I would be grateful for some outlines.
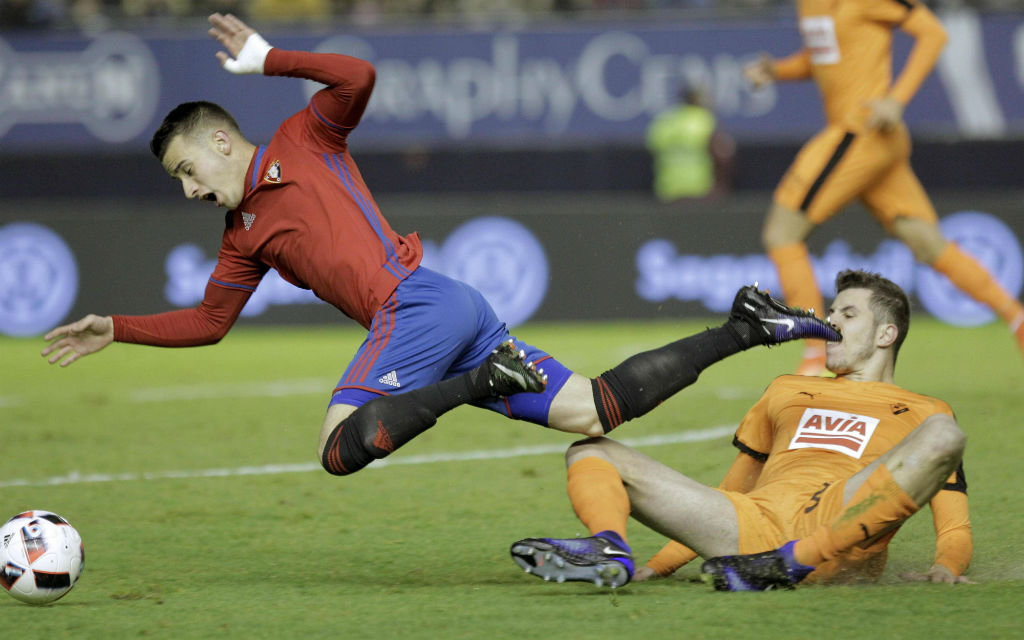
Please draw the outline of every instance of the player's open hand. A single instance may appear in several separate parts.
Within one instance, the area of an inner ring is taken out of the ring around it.
[[[868,101],[866,105],[869,111],[868,118],[866,124],[867,128],[871,130],[877,130],[885,132],[890,131],[897,127],[902,119],[904,107],[897,99],[887,96],[880,98]]]
[[[44,339],[52,342],[40,352],[43,357],[48,357],[49,364],[55,364],[59,362],[61,367],[66,367],[82,357],[100,350],[113,341],[113,321],[109,316],[103,317],[91,314],[75,322],[55,328],[45,335]]]
[[[207,33],[227,49],[227,53],[220,51],[216,55],[222,67],[234,74],[262,74],[264,70],[264,62],[268,53],[272,47],[253,29],[232,14],[223,15],[215,12],[207,18],[212,26]]]
[[[775,79],[774,74],[774,61],[773,57],[767,54],[761,54],[757,60],[746,65],[743,70],[743,74],[748,83],[754,88],[757,89],[767,86],[773,83]]]
[[[954,584],[977,584],[963,575],[957,577],[945,566],[936,564],[931,567],[927,573],[908,572],[900,574],[900,578],[906,581]]]

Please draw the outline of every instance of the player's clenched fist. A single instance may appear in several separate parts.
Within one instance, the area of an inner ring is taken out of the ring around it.
[[[756,89],[772,84],[775,80],[774,73],[774,59],[769,54],[761,54],[757,60],[745,66],[743,70],[744,77],[751,86]]]
[[[111,317],[91,314],[73,323],[55,328],[45,335],[44,339],[52,342],[40,352],[43,357],[48,357],[49,364],[55,364],[59,362],[61,367],[65,367],[71,364],[83,356],[99,351],[113,341],[113,321]]]

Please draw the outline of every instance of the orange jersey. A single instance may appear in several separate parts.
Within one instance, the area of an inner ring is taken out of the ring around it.
[[[737,443],[755,457],[767,457],[759,478],[749,494],[768,496],[774,503],[789,502],[802,505],[826,481],[850,477],[892,448],[929,416],[939,413],[953,414],[946,402],[904,390],[896,385],[879,382],[856,382],[845,379],[786,375],[775,379],[755,405],[747,412],[736,433]]]
[[[775,71],[780,80],[812,76],[821,91],[827,122],[852,127],[862,124],[867,113],[865,102],[892,94],[905,105],[931,70],[945,41],[945,33],[940,23],[926,7],[912,0],[798,0],[797,8],[804,49],[791,59],[779,63]],[[903,28],[921,43],[926,43],[919,55],[909,58],[897,86],[893,86],[892,69],[892,32],[895,27]]]

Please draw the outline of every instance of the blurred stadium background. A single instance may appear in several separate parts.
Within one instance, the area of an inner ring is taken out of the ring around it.
[[[724,311],[736,286],[756,280],[777,291],[776,274],[758,244],[761,219],[774,185],[801,143],[823,123],[815,88],[808,82],[753,93],[742,80],[740,68],[761,51],[782,55],[799,47],[791,3],[774,0],[502,0],[284,1],[128,0],[0,0],[0,334],[28,337],[87,312],[149,313],[198,303],[215,258],[222,226],[220,211],[187,201],[149,153],[146,142],[164,114],[181,101],[205,99],[219,102],[235,114],[250,140],[265,143],[279,122],[303,106],[315,88],[299,80],[229,76],[215,64],[216,43],[205,36],[205,15],[229,10],[247,19],[276,46],[340,52],[370,59],[378,68],[377,90],[349,145],[384,213],[399,232],[419,231],[427,249],[426,263],[479,286],[508,322],[709,316]],[[943,59],[905,114],[915,139],[914,165],[944,218],[945,231],[982,260],[1019,297],[1024,271],[1020,176],[1024,175],[1024,7],[1020,0],[931,3],[952,36]],[[838,269],[861,265],[887,274],[906,287],[923,310],[951,324],[982,324],[993,319],[891,241],[856,205],[813,236],[809,242],[824,291]],[[681,89],[701,87],[733,149],[723,155],[724,187],[710,196],[662,203],[652,193],[652,157],[644,142],[650,121],[674,104]],[[275,278],[267,278],[245,312],[242,323],[338,322],[337,312]],[[910,45],[905,37],[896,43],[901,56]]]

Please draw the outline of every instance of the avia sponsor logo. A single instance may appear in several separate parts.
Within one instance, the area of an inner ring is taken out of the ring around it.
[[[99,35],[83,50],[15,51],[0,39],[0,136],[18,124],[81,124],[99,140],[110,143],[126,142],[141,134],[153,118],[160,94],[160,70],[150,49],[142,40],[128,33],[112,32]]]
[[[669,239],[655,238],[642,245],[636,255],[637,278],[634,290],[641,299],[657,304],[672,299],[689,302],[701,302],[710,310],[720,313],[730,310],[735,293],[740,287],[758,281],[761,289],[781,291],[775,266],[763,253],[743,255],[702,255],[680,254]],[[919,300],[927,312],[945,322],[960,326],[974,326],[992,321],[996,315],[986,306],[977,302],[955,287],[946,277],[915,261],[910,250],[898,240],[883,240],[871,255],[861,255],[853,252],[848,242],[838,239],[830,243],[820,256],[810,256],[818,285],[827,298],[834,295],[834,275],[845,269],[862,269],[883,274]],[[1018,297],[1024,285],[1024,250],[1012,229],[995,216],[984,212],[964,211],[947,216],[940,222],[944,235],[978,260],[1012,296]]]
[[[794,436],[790,443],[789,449],[816,448],[836,451],[858,459],[861,457],[879,422],[877,418],[829,410],[808,408],[804,411]]]

